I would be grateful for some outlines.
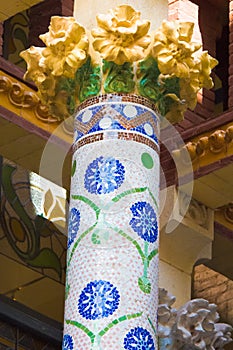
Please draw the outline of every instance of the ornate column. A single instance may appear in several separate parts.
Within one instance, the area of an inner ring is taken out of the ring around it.
[[[157,349],[158,260],[159,172],[159,122],[163,117],[172,122],[179,122],[183,117],[184,111],[195,106],[199,89],[213,86],[209,75],[216,62],[207,52],[198,51],[201,45],[192,42],[193,25],[189,23],[170,23],[165,21],[154,36],[149,34],[150,21],[140,19],[140,13],[128,5],[121,5],[103,15],[97,15],[98,28],[89,33],[73,18],[52,17],[49,32],[39,37],[47,44],[45,48],[31,48],[21,54],[28,63],[27,77],[32,78],[37,84],[41,98],[49,107],[52,113],[67,123],[70,115],[74,115],[74,139],[70,205],[68,225],[67,280],[63,349],[102,350],[123,349]]]
[[[120,345],[126,349],[130,349],[137,344],[142,343],[149,349],[156,349],[156,314],[158,294],[158,206],[159,180],[158,131],[158,120],[152,105],[144,98],[133,95],[106,94],[98,98],[90,99],[79,106],[75,121],[75,137],[73,161],[73,175],[71,185],[71,194],[68,243],[67,280],[67,294],[65,318],[65,338],[70,339],[82,349],[117,349]]]

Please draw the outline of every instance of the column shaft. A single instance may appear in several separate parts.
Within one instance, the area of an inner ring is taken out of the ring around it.
[[[159,188],[158,119],[147,100],[133,95],[123,96],[112,94],[89,100],[80,106],[75,119],[75,134],[71,190],[68,243],[67,275],[64,342],[69,340],[74,346],[67,349],[80,349],[84,350],[95,349],[101,350],[145,348],[150,350],[157,349],[156,326],[158,295],[158,198]]]

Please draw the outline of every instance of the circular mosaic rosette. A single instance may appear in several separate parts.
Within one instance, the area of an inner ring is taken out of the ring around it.
[[[90,320],[94,320],[98,319],[105,318],[113,314],[118,308],[120,299],[120,295],[116,287],[108,281],[100,280],[94,280],[96,281],[89,282],[86,286],[82,291],[79,298],[78,303],[78,307],[80,315],[83,317]]]
[[[62,350],[74,350],[74,344],[72,336],[68,335],[70,334],[65,334],[63,338]],[[76,350],[78,350],[77,348]]]
[[[158,234],[158,229],[157,218],[155,212],[153,208],[148,202],[144,201],[139,201],[132,205],[130,209],[133,215],[132,220],[131,218],[130,224],[134,231],[144,240],[148,242],[153,243],[157,240]]]
[[[89,193],[100,194],[106,194],[112,192],[121,186],[124,180],[125,175],[125,171],[124,167],[119,160],[112,157],[105,157],[101,156],[93,160],[88,166],[85,174],[85,178],[84,182],[85,186]]]
[[[150,333],[148,330],[141,327],[136,327],[132,329],[126,334],[126,335],[124,339],[124,349],[129,350],[155,350],[155,347],[152,335]]]
[[[78,229],[79,231],[80,221],[80,211],[75,208],[71,208],[70,212],[69,212],[68,237],[68,241],[67,243],[68,249],[74,241],[77,235]]]

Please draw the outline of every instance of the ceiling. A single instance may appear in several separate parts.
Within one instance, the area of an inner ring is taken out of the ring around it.
[[[228,204],[233,201],[233,163],[232,163],[224,167],[199,178],[194,181],[193,198],[204,204],[208,207],[214,209],[221,207]]]
[[[229,163],[229,164],[217,170],[212,171],[208,174],[194,180],[193,187],[192,197],[199,202],[203,204],[207,207],[213,209],[215,213],[214,219],[219,225],[215,227],[214,238],[212,246],[212,256],[211,260],[203,262],[212,269],[220,273],[233,280],[233,272],[232,268],[233,264],[233,224],[226,221],[220,213],[223,208],[226,207],[233,202],[233,163]],[[190,187],[190,184],[186,184],[180,189],[187,193]]]
[[[0,7],[0,22],[2,22],[14,15],[31,7],[43,1],[44,0],[6,0],[8,1],[1,0]]]

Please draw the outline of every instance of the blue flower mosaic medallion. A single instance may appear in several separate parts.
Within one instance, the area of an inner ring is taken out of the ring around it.
[[[80,223],[80,212],[76,208],[72,208],[70,211],[69,215],[68,234],[68,244],[67,242],[68,248],[69,248],[75,239],[76,238]]]
[[[143,239],[148,242],[153,243],[157,240],[158,234],[158,227],[156,214],[152,206],[147,202],[143,201],[140,201],[132,205],[130,209],[133,215],[133,217],[129,223],[135,232]]]
[[[137,327],[132,329],[126,334],[126,335],[124,339],[124,349],[131,350],[155,350],[155,347],[153,339],[149,331],[141,327]]]
[[[85,186],[89,193],[100,194],[106,194],[112,192],[116,189],[119,188],[124,181],[125,175],[125,171],[124,167],[120,161],[112,157],[106,157],[100,156],[102,157],[97,158],[91,163],[88,166],[85,174],[85,178],[84,182]]]
[[[72,350],[74,349],[74,345],[72,336],[68,335],[70,334],[65,334],[63,338],[62,350]],[[76,350],[78,350],[77,348]]]
[[[91,320],[99,319],[107,317],[113,314],[118,308],[120,299],[120,295],[118,291],[114,285],[107,281],[101,280],[94,280],[96,281],[89,282],[86,286],[81,293],[78,301],[78,305],[79,313],[85,318]]]

